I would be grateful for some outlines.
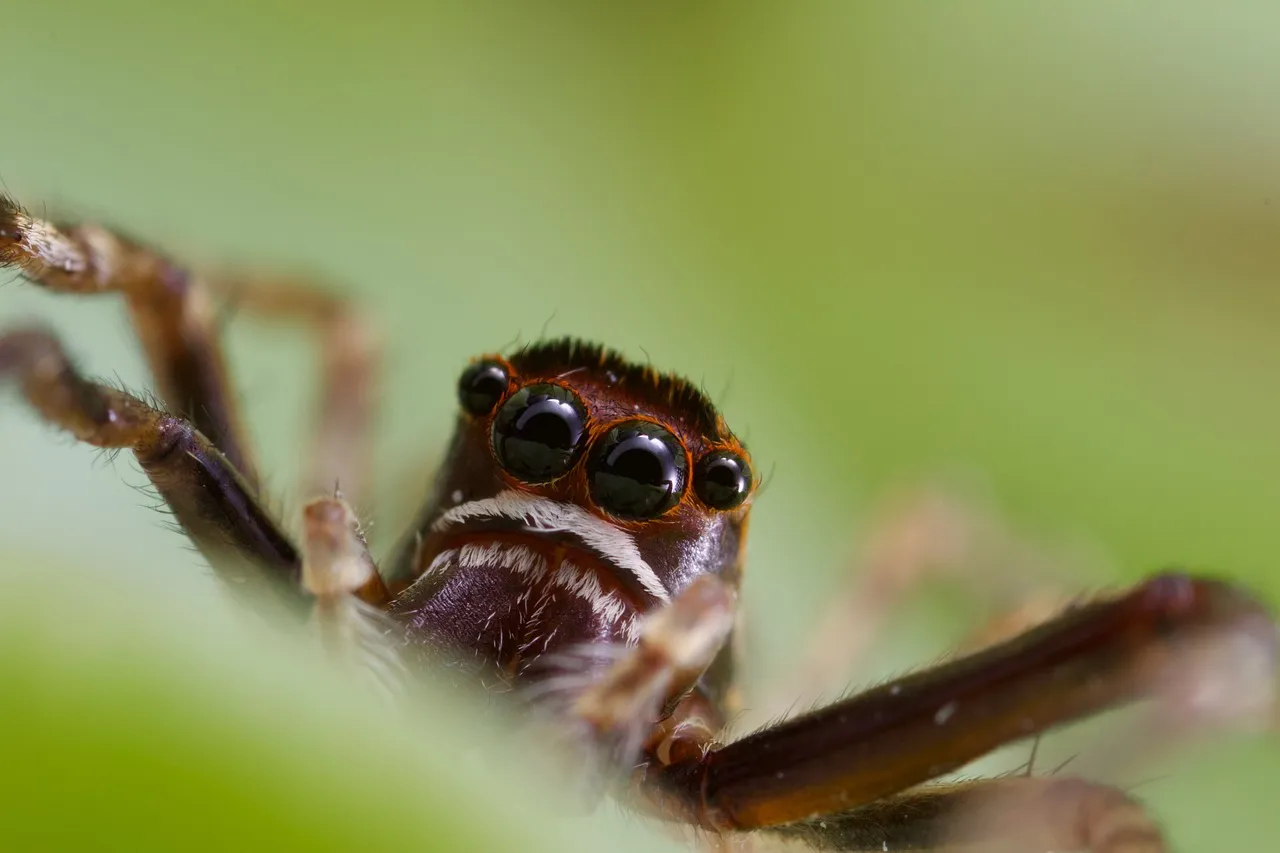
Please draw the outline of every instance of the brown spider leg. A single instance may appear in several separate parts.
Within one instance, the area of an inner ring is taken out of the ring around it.
[[[1087,601],[1017,638],[878,687],[766,729],[689,761],[666,767],[659,781],[673,797],[685,803],[690,822],[724,831],[775,826],[848,811],[902,791],[956,769],[1002,745],[1096,713],[1143,699],[1182,695],[1203,673],[1185,671],[1199,662],[1195,651],[1208,642],[1228,651],[1246,677],[1275,673],[1276,627],[1265,608],[1234,587],[1214,581],[1166,573],[1121,594]]]
[[[867,541],[854,561],[858,570],[818,623],[803,664],[783,685],[771,690],[761,715],[770,719],[795,703],[847,685],[852,674],[869,660],[877,638],[883,634],[894,611],[913,593],[935,579],[961,578],[978,600],[994,603],[997,614],[988,629],[971,637],[965,644],[985,644],[1018,633],[1040,615],[1048,616],[1069,598],[1060,590],[1048,587],[1050,572],[1028,571],[1028,567],[1046,563],[1045,555],[1019,541],[993,516],[972,503],[943,491],[927,490],[909,494],[888,504],[870,527]]]
[[[1240,671],[1241,664],[1250,662],[1250,657],[1237,657],[1229,642],[1204,642],[1191,649],[1184,667],[1183,690],[1175,692],[1171,683],[1164,701],[1149,704],[1131,718],[1125,720],[1121,729],[1108,737],[1106,750],[1091,750],[1074,758],[1073,770],[1081,774],[1113,777],[1120,772],[1131,772],[1171,753],[1170,744],[1185,744],[1207,729],[1227,727],[1237,730],[1280,730],[1268,716],[1280,710],[1274,698],[1278,680],[1272,672],[1260,671],[1248,677]],[[957,654],[971,653],[1012,638],[1054,618],[1073,602],[1061,592],[1046,590],[1027,599],[1021,606],[1000,615],[970,634],[957,646]]]
[[[300,600],[298,556],[293,546],[255,499],[253,489],[224,455],[188,421],[167,414],[122,391],[87,380],[77,372],[54,334],[43,328],[17,328],[0,336],[0,376],[16,378],[28,402],[46,421],[71,433],[80,441],[99,447],[130,449],[187,534],[223,577],[235,585],[264,576],[284,581],[290,600]]]
[[[367,479],[372,468],[371,433],[380,347],[368,325],[347,301],[304,282],[283,278],[221,276],[210,278],[210,287],[216,295],[224,296],[237,311],[243,310],[256,318],[274,321],[302,321],[317,334],[322,361],[322,390],[301,494],[307,496],[327,494],[337,485],[347,500],[358,507],[369,492]]]
[[[235,396],[230,393],[224,356],[218,338],[211,301],[205,289],[188,272],[160,254],[98,226],[83,224],[61,227],[33,217],[9,199],[0,194],[0,266],[14,266],[32,282],[54,292],[77,294],[122,293],[132,324],[142,344],[159,393],[169,410],[195,427],[215,447],[251,489],[258,487],[258,475],[244,434]]]
[[[1188,648],[1176,679],[1170,679],[1162,688],[1162,701],[1142,707],[1139,713],[1121,721],[1121,726],[1108,736],[1108,747],[1076,756],[1071,767],[1076,774],[1113,778],[1122,771],[1132,779],[1134,773],[1160,772],[1151,768],[1170,757],[1171,745],[1188,746],[1208,732],[1225,729],[1252,734],[1280,731],[1276,716],[1280,709],[1276,694],[1280,684],[1273,661],[1248,651],[1249,639],[1226,632]]]
[[[660,808],[648,800],[643,783],[643,768],[648,761],[670,762],[672,755],[696,755],[720,724],[713,705],[696,687],[733,629],[736,593],[717,577],[702,574],[668,604],[647,614],[641,622],[635,645],[585,646],[568,654],[554,655],[544,662],[553,669],[531,687],[525,697],[543,712],[544,733],[558,748],[547,751],[559,762],[567,762],[565,778],[583,805],[595,807],[612,782],[635,783],[635,806]],[[640,779],[616,778],[618,768],[641,767]],[[603,654],[613,661],[599,670],[590,665]],[[696,743],[690,752],[681,746]]]
[[[311,500],[303,510],[301,579],[303,587],[316,597],[311,616],[326,650],[338,662],[373,676],[382,686],[393,691],[398,687],[403,668],[394,648],[386,639],[391,626],[384,613],[367,602],[370,590],[385,592],[356,515],[341,496]]]
[[[815,690],[842,682],[868,651],[885,625],[886,612],[931,578],[965,577],[981,598],[1001,601],[994,616],[958,642],[956,654],[967,654],[1010,639],[1056,617],[1071,605],[1075,598],[1058,586],[1040,582],[1066,573],[1036,572],[1034,582],[990,567],[1003,563],[1021,572],[1029,562],[1047,565],[1056,555],[1045,553],[1033,543],[1022,542],[995,517],[943,494],[925,493],[892,507],[876,525],[858,563],[864,568],[821,625],[811,663],[797,679],[801,689]],[[1148,705],[1137,716],[1124,720],[1122,732],[1108,739],[1108,749],[1077,757],[1074,767],[1088,775],[1114,776],[1122,768],[1130,773],[1204,730],[1207,722],[1280,731],[1280,704],[1273,703],[1274,674],[1257,671],[1252,679],[1239,676],[1237,660],[1219,659],[1219,665],[1199,664],[1187,668],[1197,674],[1187,695]],[[820,849],[849,849],[878,849],[885,840],[892,849],[916,849],[916,839],[942,837],[943,826],[928,809],[918,812],[915,793],[886,799],[847,815],[796,825],[785,834],[821,841]],[[1054,788],[1054,801],[1060,809],[1079,808],[1077,834],[1056,835],[1058,848],[1081,843],[1099,827],[1135,810],[1135,805],[1115,789],[1073,780],[1067,789]],[[1206,643],[1197,649],[1200,654],[1231,654],[1219,644]],[[1014,798],[1010,813],[1037,815]],[[1027,835],[1017,849],[1035,849],[1034,835]],[[973,800],[968,792],[956,791],[956,805]],[[1214,673],[1232,673],[1229,689]],[[1063,802],[1064,792],[1081,795],[1078,801]],[[1100,808],[1114,800],[1118,813]],[[1003,826],[1012,827],[1011,815],[1002,816]],[[931,786],[927,804],[941,789]],[[953,844],[962,841],[959,833],[948,836]],[[981,784],[989,788],[995,780],[983,780]]]
[[[877,800],[848,812],[770,829],[767,833],[804,841],[807,849],[837,851],[924,851],[966,849],[993,853],[997,851],[1084,850],[1093,853],[1164,853],[1167,849],[1161,830],[1142,805],[1120,790],[1074,778],[1005,777],[923,787]]]
[[[734,626],[736,595],[731,587],[713,575],[700,575],[669,604],[645,616],[637,643],[578,696],[570,709],[574,717],[587,725],[597,742],[619,744],[621,753],[630,756],[639,751],[644,735],[657,734],[653,727],[661,720],[671,718],[679,705],[686,699],[724,646]],[[688,714],[679,714],[679,724],[659,736],[652,748],[669,762],[673,743],[693,737],[701,741],[709,740],[710,730],[701,724],[705,737],[694,736],[689,727],[698,727],[697,719]]]

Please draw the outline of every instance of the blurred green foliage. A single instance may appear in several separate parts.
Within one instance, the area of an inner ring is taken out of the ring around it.
[[[1269,4],[859,4],[839,2],[449,4],[241,2],[199,6],[140,0],[103,4],[50,1],[5,11],[0,73],[8,94],[0,142],[0,177],[28,206],[103,218],[198,262],[229,260],[309,269],[358,297],[385,331],[389,347],[374,537],[386,547],[448,429],[455,372],[470,354],[546,333],[590,335],[706,383],[771,476],[753,521],[747,604],[754,622],[753,685],[766,690],[804,648],[804,628],[842,578],[867,513],[888,490],[942,476],[975,483],[1023,529],[1102,554],[1102,573],[1119,580],[1174,562],[1235,577],[1279,603],[1280,397],[1272,392],[1280,364],[1279,118],[1280,18]],[[218,688],[173,682],[138,643],[122,661],[92,658],[92,645],[47,641],[80,630],[79,611],[28,586],[21,600],[6,591],[6,626],[4,722],[30,746],[0,772],[26,799],[8,801],[4,824],[37,832],[82,807],[65,780],[122,774],[92,796],[104,846],[165,847],[162,835],[108,816],[136,790],[187,800],[180,827],[199,820],[203,785],[226,792],[216,819],[224,841],[252,831],[263,846],[352,846],[369,823],[344,809],[318,809],[307,827],[276,797],[292,783],[346,780],[352,750],[258,749],[293,723],[254,714],[206,730],[199,690],[240,691],[233,666],[209,673]],[[121,483],[140,479],[127,463],[94,467],[92,452],[55,439],[12,405],[0,420],[0,543],[8,576],[55,574],[93,589],[109,582],[124,597],[77,598],[106,631],[155,615],[207,614],[220,606],[198,564]],[[1167,820],[1182,850],[1259,849],[1274,823],[1268,794],[1280,779],[1280,750],[1222,745],[1140,791]],[[288,502],[315,372],[303,336],[235,325],[232,361],[276,491]],[[0,318],[42,316],[64,332],[92,369],[144,387],[147,379],[116,305],[56,298],[16,285],[3,290]],[[395,803],[369,848],[490,849],[502,814],[425,763],[387,771],[421,778],[420,812],[475,837],[449,841]],[[885,651],[891,667],[933,655],[963,616],[941,607]],[[164,743],[184,767],[145,758]],[[185,631],[160,643],[182,659]]]

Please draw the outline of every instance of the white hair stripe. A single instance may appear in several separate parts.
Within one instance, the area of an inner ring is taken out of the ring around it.
[[[575,535],[586,545],[602,554],[619,568],[631,574],[645,591],[665,604],[672,599],[654,571],[642,557],[633,537],[625,531],[578,506],[511,490],[506,490],[492,497],[463,503],[449,509],[433,525],[434,531],[442,531],[469,520],[488,518],[503,518],[523,523],[528,530],[536,532],[566,532]]]

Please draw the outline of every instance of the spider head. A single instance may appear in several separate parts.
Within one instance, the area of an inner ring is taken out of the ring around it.
[[[459,379],[459,396],[463,411],[462,430],[475,425],[484,431],[494,469],[510,487],[574,502],[602,518],[637,529],[651,523],[671,523],[680,520],[692,523],[742,509],[756,484],[748,455],[704,394],[685,379],[631,363],[605,348],[568,339],[528,346],[509,357],[487,356],[473,361]]]
[[[432,495],[418,523],[415,542],[392,569],[392,584],[421,586],[421,601],[472,595],[477,584],[506,584],[483,594],[491,604],[556,582],[589,604],[598,620],[584,620],[582,632],[600,638],[631,635],[637,615],[669,600],[700,574],[713,573],[736,585],[750,503],[758,481],[747,452],[703,393],[686,381],[628,361],[610,350],[571,339],[529,345],[507,356],[487,355],[473,360],[458,381],[460,411],[455,434]],[[625,613],[612,628],[605,624],[619,608]]]

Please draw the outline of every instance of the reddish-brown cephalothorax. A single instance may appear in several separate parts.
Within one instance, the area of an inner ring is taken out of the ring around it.
[[[385,575],[392,609],[424,644],[463,649],[469,659],[486,661],[514,682],[537,676],[539,657],[587,643],[636,643],[643,614],[669,604],[699,576],[711,575],[733,589],[738,585],[750,498],[757,482],[747,453],[702,394],[679,378],[634,366],[601,347],[563,339],[527,347],[506,358],[494,355],[476,361],[460,379],[461,410],[452,443],[422,515],[390,560]],[[727,685],[706,685],[717,696]],[[728,666],[712,669],[722,678]]]

